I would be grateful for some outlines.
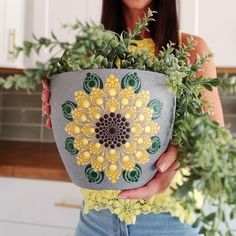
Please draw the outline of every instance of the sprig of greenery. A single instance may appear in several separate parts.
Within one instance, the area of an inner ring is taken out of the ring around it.
[[[120,35],[114,32],[106,30],[102,25],[84,24],[78,21],[73,24],[64,25],[65,28],[76,31],[75,41],[71,43],[61,41],[52,33],[50,38],[39,38],[35,37],[33,42],[25,41],[22,47],[17,47],[14,55],[18,56],[20,52],[29,55],[33,52],[39,53],[43,47],[52,50],[56,47],[62,56],[54,56],[45,63],[38,62],[35,68],[26,70],[23,75],[10,76],[6,79],[0,79],[0,86],[7,89],[13,86],[18,89],[32,90],[45,77],[49,78],[55,74],[63,72],[97,68],[121,68],[137,69],[158,72],[168,76],[167,86],[176,95],[176,113],[172,141],[180,147],[180,163],[182,168],[188,168],[188,174],[182,173],[185,181],[173,191],[173,195],[186,210],[197,213],[197,219],[193,226],[200,225],[202,233],[208,236],[223,235],[218,228],[219,223],[227,225],[227,231],[224,235],[231,236],[234,232],[229,229],[227,218],[224,212],[225,203],[230,207],[230,218],[235,218],[236,214],[235,204],[236,200],[236,142],[226,128],[220,127],[218,123],[211,121],[208,117],[212,110],[211,106],[201,95],[202,90],[211,90],[215,87],[221,85],[219,78],[212,79],[200,77],[196,79],[196,75],[211,56],[210,54],[202,57],[197,56],[195,62],[191,64],[188,57],[196,43],[193,38],[189,38],[187,44],[181,44],[176,50],[175,45],[171,42],[161,49],[158,56],[153,56],[144,48],[132,53],[129,49],[129,45],[136,45],[134,39],[143,40],[140,36],[142,29],[147,29],[148,22],[153,20],[153,12],[149,10],[146,16],[138,22],[133,32],[124,32]],[[196,203],[195,193],[198,189],[205,197],[205,202],[211,203],[215,208],[214,212],[207,213],[204,207],[199,209]]]
[[[235,75],[231,75],[231,76],[227,74],[224,74],[226,75],[220,77],[221,83],[221,87],[220,85],[221,91],[225,94],[236,94],[236,77]]]

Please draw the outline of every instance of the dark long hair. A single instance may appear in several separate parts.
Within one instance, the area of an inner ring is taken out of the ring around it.
[[[149,27],[150,34],[156,45],[158,49],[165,45],[170,41],[174,43],[177,47],[179,43],[179,25],[177,11],[177,7],[176,0],[152,0],[152,10],[159,12],[153,15],[155,20],[156,21],[150,22]],[[120,34],[123,30],[127,30],[123,17],[122,10],[122,0],[103,0],[101,22],[107,30],[111,30],[116,32]]]

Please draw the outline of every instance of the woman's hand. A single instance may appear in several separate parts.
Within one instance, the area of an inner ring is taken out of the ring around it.
[[[45,124],[46,127],[48,128],[52,128],[50,116],[51,108],[49,101],[50,101],[50,82],[48,78],[44,78],[42,81],[43,90],[41,95],[42,105],[42,115],[46,117],[47,117]]]
[[[146,185],[135,189],[125,190],[120,193],[119,193],[118,197],[120,198],[135,199],[144,199],[146,200],[150,198],[154,195],[158,193],[164,192],[169,186],[171,182],[175,175],[176,171],[177,170],[179,166],[178,157],[178,151],[177,147],[171,144],[170,144],[167,149],[165,153],[163,153],[161,157],[159,159],[156,164],[156,169],[157,167],[158,171],[154,178],[147,183]]]

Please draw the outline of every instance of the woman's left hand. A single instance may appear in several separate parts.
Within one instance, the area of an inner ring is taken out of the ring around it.
[[[155,175],[153,179],[149,181],[146,185],[135,189],[125,190],[119,193],[118,197],[120,198],[131,199],[144,199],[146,200],[150,198],[154,195],[158,193],[164,192],[169,186],[171,182],[175,175],[176,171],[177,170],[179,166],[178,157],[178,148],[170,143],[165,153],[162,154],[162,155],[159,159],[156,164],[156,167],[158,170],[157,174]]]

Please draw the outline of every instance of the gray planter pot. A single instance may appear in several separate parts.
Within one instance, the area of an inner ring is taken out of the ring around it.
[[[155,164],[158,159],[166,149],[170,140],[174,120],[175,108],[175,97],[166,89],[166,76],[162,74],[138,70],[118,69],[95,69],[75,72],[67,72],[54,76],[51,81],[51,115],[53,132],[58,149],[67,171],[73,183],[84,188],[101,190],[102,189],[130,189],[139,187],[144,185],[153,178],[157,171]]]

